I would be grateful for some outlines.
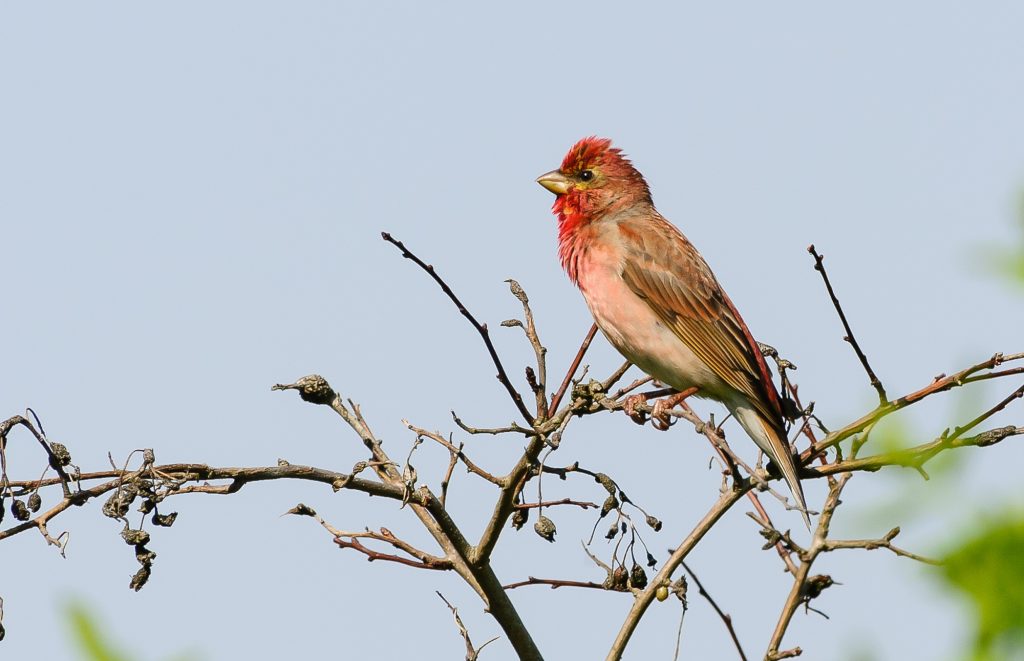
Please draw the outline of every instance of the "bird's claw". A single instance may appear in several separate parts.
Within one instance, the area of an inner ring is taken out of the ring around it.
[[[644,425],[649,419],[655,428],[661,431],[667,431],[674,423],[668,412],[674,405],[674,401],[658,399],[654,403],[650,415],[638,408],[647,403],[647,394],[636,394],[626,398],[623,407],[624,412],[637,424]]]
[[[646,403],[646,396],[642,394],[636,394],[628,397],[624,400],[623,410],[631,420],[640,425],[644,425],[648,418],[645,412],[638,410],[638,406]]]
[[[672,402],[672,398],[657,399],[653,406],[651,416],[652,427],[660,431],[667,431],[675,422],[668,413],[674,407],[676,402]]]

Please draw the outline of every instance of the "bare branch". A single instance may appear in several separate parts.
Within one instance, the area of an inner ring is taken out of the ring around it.
[[[530,384],[535,395],[537,412],[536,416],[541,419],[546,418],[548,413],[546,389],[547,372],[546,365],[546,348],[541,344],[527,294],[518,282],[513,279],[508,279],[507,282],[513,295],[521,302],[524,310],[525,325],[522,326],[529,342],[534,351],[537,369],[534,382]]]
[[[598,330],[595,322],[590,328],[568,370],[559,388],[552,397],[549,410],[553,411],[557,410],[560,402],[571,382]]]
[[[0,457],[4,462],[3,474],[6,478],[6,458],[5,453],[8,436],[13,427],[20,425],[29,430],[46,453],[49,464],[58,473],[65,497],[70,496],[69,477],[65,471],[64,467],[68,462],[62,457],[58,457],[53,448],[40,431],[26,418],[17,414],[0,423]]]
[[[536,578],[531,576],[526,580],[503,585],[503,589],[510,590],[520,587],[536,585],[546,585],[554,589],[562,587],[573,587],[597,589],[607,591],[614,591],[602,584],[588,581],[578,581],[559,579],[552,579]]]
[[[475,648],[471,641],[468,631],[458,613],[457,608],[452,605],[439,591],[435,591],[452,613],[457,627],[465,643],[466,649],[466,654],[465,661],[477,661],[480,651],[489,644],[498,639],[497,637],[490,639],[478,648]]]
[[[592,502],[572,500],[568,498],[564,498],[560,500],[547,501],[532,503],[519,503],[514,505],[515,509],[525,509],[549,507],[561,505],[568,505],[577,506],[585,510],[592,508],[599,508],[600,506]]]
[[[456,306],[459,311],[471,324],[481,337],[492,360],[497,370],[497,378],[505,388],[516,407],[527,422],[532,426],[534,422],[534,416],[530,414],[520,394],[513,386],[491,340],[486,324],[481,324],[459,299],[448,284],[439,276],[433,266],[426,263],[413,253],[400,241],[394,238],[388,232],[382,232],[382,238],[398,248],[406,259],[410,259],[429,275]]]
[[[383,553],[370,549],[361,543],[356,535],[348,539],[337,537],[333,540],[341,548],[351,548],[367,556],[367,561],[383,560],[417,568],[433,570],[450,570],[454,567],[451,561],[429,555],[430,561],[414,560],[391,554]]]
[[[888,549],[897,556],[909,558],[926,564],[941,565],[940,561],[918,555],[895,546],[891,542],[900,532],[900,527],[894,527],[884,537],[877,539],[845,540],[826,540],[822,550],[828,552],[840,549],[856,549],[873,550],[881,548]]]
[[[505,632],[511,644],[521,658],[531,660],[541,660],[541,655],[532,637],[487,560],[489,556],[481,556],[479,548],[472,546],[429,488],[422,486],[410,494],[392,462],[354,404],[350,412],[322,377],[314,375],[287,386],[277,386],[276,389],[297,389],[304,400],[323,405],[329,405],[360,437],[381,465],[375,468],[379,477],[390,487],[402,491],[402,499],[408,499],[413,512],[445,552],[446,557],[452,561],[454,570],[478,593],[488,610]],[[544,442],[538,436],[530,442],[539,451]],[[508,512],[513,511],[509,501]],[[503,486],[502,497],[507,493]],[[496,543],[497,533],[492,533]]]
[[[700,580],[685,562],[682,563],[684,569],[690,576],[698,588],[699,594],[705,598],[723,621],[742,661],[747,661],[747,658],[743,650],[733,625],[731,616],[723,611],[704,587]]]
[[[824,257],[818,253],[813,245],[808,247],[808,251],[815,259],[815,268],[821,275],[830,297],[844,327],[846,333],[844,340],[850,343],[868,376],[872,386],[877,392],[880,405],[885,405],[888,401],[884,387],[872,369],[865,354],[860,347],[854,335],[844,312],[835,293],[823,264]]]
[[[463,462],[469,472],[479,476],[495,485],[501,486],[501,480],[485,470],[481,468],[467,457],[463,451],[462,444],[457,447],[438,433],[429,431],[415,426],[404,420],[403,424],[419,436],[431,439],[444,447],[455,457]]]
[[[784,604],[777,624],[770,639],[765,657],[766,661],[774,661],[781,658],[788,658],[779,650],[782,640],[796,610],[802,604],[806,604],[832,583],[831,577],[815,577],[822,580],[811,582],[810,570],[818,555],[826,550],[830,525],[836,509],[840,503],[840,496],[845,486],[851,477],[851,473],[845,473],[837,479],[830,481],[830,490],[813,534],[811,544],[807,550],[800,554],[800,566],[795,574],[790,592]]]
[[[536,436],[537,432],[532,429],[524,428],[513,422],[509,426],[492,428],[478,428],[467,425],[454,411],[450,411],[454,421],[463,431],[475,435],[483,434],[486,435],[498,435],[508,433],[519,433],[528,436]]]

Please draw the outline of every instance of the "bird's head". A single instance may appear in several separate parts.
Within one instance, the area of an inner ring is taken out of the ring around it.
[[[557,196],[553,209],[561,221],[572,219],[583,222],[592,220],[618,207],[642,203],[651,204],[650,191],[642,176],[618,148],[612,147],[611,139],[592,137],[580,139],[566,154],[559,169],[547,173],[536,179],[539,184]]]

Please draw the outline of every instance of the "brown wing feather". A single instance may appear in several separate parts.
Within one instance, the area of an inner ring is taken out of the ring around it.
[[[712,370],[731,387],[746,395],[761,415],[781,430],[783,426],[778,397],[762,355],[747,327],[700,254],[676,228],[661,217],[645,219],[644,232],[624,221],[620,227],[628,237],[629,258],[625,262],[622,275],[628,286],[648,303],[660,319]]]

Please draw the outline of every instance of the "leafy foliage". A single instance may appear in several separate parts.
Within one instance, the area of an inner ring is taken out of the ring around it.
[[[960,592],[974,607],[976,620],[973,647],[970,658],[981,660],[1013,658],[1024,658],[1024,513],[1011,511],[985,522],[975,533],[964,538],[963,542],[949,551],[940,574],[948,584]]]

